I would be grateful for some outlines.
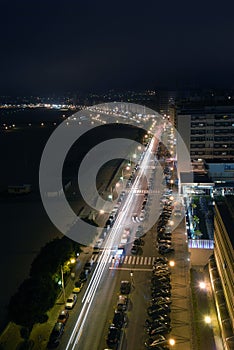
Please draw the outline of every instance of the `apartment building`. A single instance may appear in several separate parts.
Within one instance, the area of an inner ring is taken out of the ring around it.
[[[207,104],[204,102],[190,102],[178,104],[175,108],[174,115],[172,112],[174,125],[183,139],[190,153],[191,159],[196,159],[200,158],[205,159],[221,159],[222,161],[229,160],[227,161],[234,160],[234,105],[220,103],[215,105],[211,105]]]

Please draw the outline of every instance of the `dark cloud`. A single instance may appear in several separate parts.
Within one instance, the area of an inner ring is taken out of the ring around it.
[[[21,92],[41,93],[74,90],[92,90],[115,88],[141,88],[187,82],[209,85],[231,85],[233,81],[234,65],[234,42],[232,37],[234,30],[233,13],[234,3],[224,1],[217,6],[214,2],[156,1],[84,1],[16,1],[1,1],[0,30],[1,47],[0,62],[0,92],[20,93]]]

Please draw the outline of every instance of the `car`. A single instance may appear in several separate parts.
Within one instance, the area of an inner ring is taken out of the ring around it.
[[[158,281],[160,283],[165,283],[170,282],[170,276],[154,275],[153,276],[151,279],[151,282],[155,284],[156,283],[157,285]]]
[[[124,281],[121,281],[120,290],[121,294],[129,295],[128,294],[130,293],[131,289],[131,285],[130,281],[126,280],[122,280]]]
[[[67,321],[69,317],[69,313],[68,310],[65,309],[61,311],[58,317],[57,322],[60,323],[66,324]]]
[[[112,321],[112,325],[115,327],[119,328],[119,329],[123,328],[124,324],[126,323],[126,319],[125,314],[121,311],[115,310],[114,316]]]
[[[170,328],[170,322],[166,321],[164,320],[166,319],[160,318],[159,319],[151,320],[147,319],[145,323],[145,327],[147,328],[147,331],[151,329],[153,329],[162,325],[168,328]]]
[[[150,316],[152,320],[152,322],[159,321],[163,322],[170,323],[171,321],[170,317],[168,313],[160,314],[155,314],[157,313],[153,314]]]
[[[67,300],[65,306],[66,309],[72,309],[76,303],[77,299],[77,295],[72,293],[72,295],[71,293]]]
[[[133,244],[136,245],[140,246],[143,245],[144,241],[140,238],[138,238],[134,240]]]
[[[133,245],[131,249],[131,253],[135,255],[136,254],[139,252],[139,246],[137,245]]]
[[[170,297],[171,295],[171,294],[170,290],[166,289],[165,290],[161,289],[156,289],[158,290],[152,290],[151,295],[152,298],[156,298],[161,296],[166,297]]]
[[[155,304],[155,303],[159,305],[164,304],[165,304],[165,303],[169,305],[170,304],[172,303],[171,299],[169,297],[165,297],[161,296],[159,297],[158,297],[151,299],[151,303],[154,304]]]
[[[50,335],[50,336],[48,344],[48,348],[53,348],[58,346],[61,338],[63,334],[65,325],[61,322],[56,322]]]
[[[153,282],[151,288],[151,293],[156,293],[160,290],[163,289],[167,290],[171,290],[171,287],[170,282],[162,282],[158,281],[153,284]]]
[[[83,283],[81,281],[77,281],[76,283],[75,281],[75,287],[74,287],[72,292],[75,293],[80,293],[81,290],[83,286]]]
[[[152,305],[147,308],[147,312],[149,316],[150,314],[155,312],[156,311],[154,310],[159,311],[161,310],[165,312],[169,312],[170,310],[170,305],[164,304],[161,305],[155,304]]]
[[[158,345],[165,345],[167,342],[166,338],[162,335],[157,335],[155,339],[155,336],[153,339],[151,338],[146,341],[145,344],[148,348],[152,348]]]
[[[99,253],[99,252],[104,240],[101,238],[97,240],[95,244],[93,249],[93,253],[95,254]]]
[[[176,208],[173,212],[173,216],[176,217],[181,217],[182,215],[182,214],[181,210],[177,209]]]
[[[150,327],[147,331],[147,333],[151,336],[153,336],[157,334],[164,334],[162,335],[166,334],[170,333],[170,332],[172,328],[169,326],[167,326],[163,324],[159,325],[158,326],[153,328],[154,327]]]
[[[157,240],[159,244],[171,245],[171,239],[167,239],[169,238],[165,239],[159,238]]]
[[[168,263],[168,259],[165,257],[157,257],[155,261],[157,262]]]
[[[112,348],[117,346],[119,342],[121,333],[120,329],[116,328],[118,327],[110,326],[109,329],[108,335],[106,341],[108,346]]]
[[[125,295],[119,295],[118,297],[117,306],[117,310],[120,311],[126,311],[128,306],[128,301],[129,303],[128,297]]]
[[[86,270],[90,273],[92,269],[93,265],[93,261],[91,260],[87,262],[86,262],[84,266],[84,270]]]
[[[161,246],[160,248],[159,246],[159,253],[163,255],[164,254],[168,254],[174,252],[174,249],[173,248],[169,248]]]
[[[87,281],[88,275],[88,271],[87,270],[83,270],[83,272],[82,270],[79,277],[79,281],[82,283],[85,283],[83,282]]]

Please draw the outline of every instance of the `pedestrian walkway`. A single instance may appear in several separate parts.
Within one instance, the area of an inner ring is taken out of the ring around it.
[[[155,258],[156,257],[149,257],[137,256],[129,255],[131,256],[125,255],[127,256],[122,257],[120,262],[124,265],[144,265],[151,266],[154,264]],[[91,258],[93,261],[98,263],[100,256],[97,254],[93,254]],[[110,256],[108,263],[113,263],[113,256]]]

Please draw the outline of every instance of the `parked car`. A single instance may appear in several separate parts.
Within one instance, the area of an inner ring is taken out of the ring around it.
[[[159,246],[159,253],[163,255],[164,254],[168,254],[174,252],[174,249],[173,248],[165,247],[161,246],[160,248]]]
[[[86,270],[90,273],[92,269],[93,265],[93,261],[91,260],[87,262],[86,262],[84,266],[84,270]]]
[[[58,322],[65,324],[66,324],[67,321],[69,317],[69,313],[68,310],[64,309],[66,310],[62,310],[59,315],[57,321]]]
[[[160,297],[156,297],[152,299],[151,298],[151,303],[154,304],[156,303],[158,305],[164,304],[168,304],[168,305],[172,303],[171,299],[168,297],[158,296]]]
[[[126,318],[125,314],[121,311],[115,310],[114,316],[113,318],[112,325],[120,329],[123,328],[123,327],[126,322]]]
[[[68,298],[65,305],[66,309],[72,309],[76,303],[77,299],[77,295],[72,293]]]
[[[139,250],[139,246],[137,245],[133,245],[131,249],[131,253],[135,255],[137,254]]]
[[[133,244],[136,245],[140,246],[143,245],[144,241],[140,238],[138,238],[134,240]]]
[[[124,281],[121,281],[120,290],[121,294],[125,294],[125,295],[130,293],[131,288],[131,284],[130,281],[126,280],[122,280]]]
[[[166,325],[162,324],[155,327],[149,327],[151,328],[147,329],[147,333],[151,336],[153,336],[157,334],[162,334],[162,335],[170,333],[171,329],[171,327],[169,326],[167,327]]]
[[[117,310],[120,311],[126,311],[128,306],[128,301],[129,301],[127,296],[125,295],[119,295],[117,303]]]
[[[74,287],[72,292],[74,293],[78,293],[76,294],[80,293],[81,290],[83,286],[83,282],[79,281],[78,281],[76,282],[75,283],[75,287]]]
[[[116,328],[118,327],[111,326],[110,325],[109,330],[106,342],[107,342],[107,344],[110,348],[117,347],[117,346],[119,342],[121,333],[120,329]]]
[[[167,342],[166,338],[162,335],[157,335],[156,339],[155,336],[153,339],[151,338],[146,341],[145,344],[148,348],[154,348],[154,346],[163,345],[167,343]]]
[[[81,283],[85,283],[83,282],[87,281],[88,275],[88,271],[82,270],[84,271],[81,271],[79,278],[79,280]]]
[[[64,330],[64,323],[60,322],[56,322],[50,335],[49,341],[48,344],[48,348],[54,348],[58,346],[60,342],[60,340],[63,334]]]

